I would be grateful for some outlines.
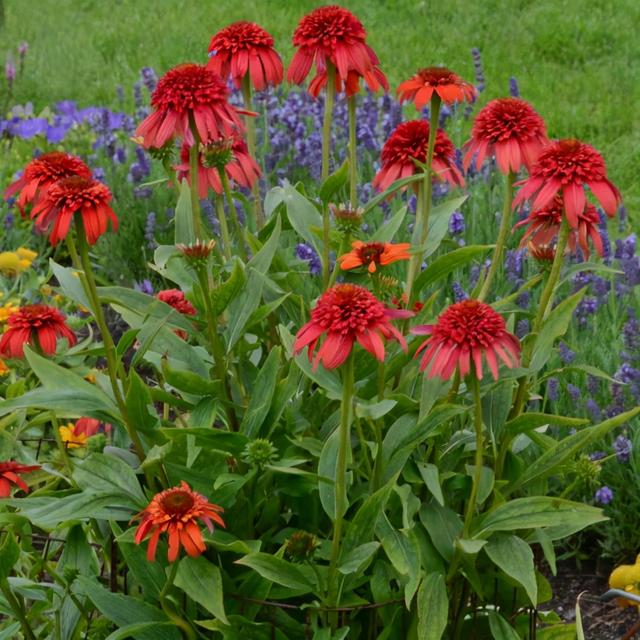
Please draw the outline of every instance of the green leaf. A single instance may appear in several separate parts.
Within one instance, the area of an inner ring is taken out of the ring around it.
[[[421,476],[427,488],[441,506],[444,506],[444,498],[440,484],[439,471],[436,465],[428,463],[419,462],[417,466]]]
[[[439,247],[448,230],[448,224],[452,213],[463,205],[469,196],[465,195],[445,201],[438,205],[432,208],[429,220],[429,228],[427,241],[424,247],[423,258],[426,259],[434,253]]]
[[[195,233],[191,199],[190,187],[185,177],[180,184],[180,190],[175,212],[174,222],[175,224],[175,244],[191,245],[196,239]]]
[[[242,336],[246,325],[251,316],[260,304],[266,277],[257,270],[247,267],[248,275],[247,282],[241,294],[236,297],[229,306],[228,312],[229,318],[229,323],[227,331],[227,353],[230,353],[234,346]]]
[[[224,283],[222,283],[211,293],[212,303],[214,313],[218,316],[224,312],[231,301],[238,295],[246,281],[244,265],[238,257],[234,255],[233,259],[233,268],[229,276]]]
[[[295,566],[281,558],[276,557],[262,552],[257,552],[245,556],[236,561],[236,563],[250,568],[257,572],[264,578],[277,584],[302,593],[306,593],[312,590],[312,586],[303,573]]]
[[[0,547],[0,581],[5,580],[10,575],[13,568],[20,556],[20,547],[11,531],[7,531],[5,534],[4,539]]]
[[[421,506],[419,513],[420,520],[430,537],[433,544],[442,557],[449,562],[452,560],[454,552],[454,544],[456,540],[461,534],[463,526],[461,519],[454,511],[447,507],[443,507],[434,501]]]
[[[364,207],[364,215],[376,207],[391,196],[397,191],[410,184],[424,180],[424,174],[418,173],[411,176],[394,181],[387,189],[370,200]]]
[[[620,275],[625,272],[602,263],[580,262],[569,266],[564,273],[559,283],[560,286],[562,283],[570,281],[571,277],[577,273],[591,271],[605,273],[613,275]]]
[[[126,408],[130,419],[137,429],[144,433],[152,431],[159,423],[158,415],[152,415],[149,410],[150,406],[154,412],[152,398],[149,390],[135,370],[131,369],[129,372],[129,387],[125,399]]]
[[[148,622],[139,622],[124,626],[107,636],[105,640],[125,640],[129,638],[136,637],[142,632],[148,631],[152,632],[156,629],[165,627],[175,629],[175,624],[169,621],[165,622],[153,621]]]
[[[573,312],[582,299],[586,292],[587,288],[582,288],[578,292],[563,300],[551,311],[546,319],[543,323],[535,342],[531,363],[529,368],[532,373],[540,370],[547,362],[551,353],[555,340],[566,333],[573,317]]]
[[[319,460],[318,467],[318,475],[331,481],[329,482],[320,482],[318,486],[320,500],[324,510],[331,519],[335,521],[336,515],[335,484],[340,433],[340,427],[337,427],[327,439],[322,449]],[[343,499],[343,503],[345,507],[345,512],[348,507],[347,488],[345,483]]]
[[[491,537],[484,549],[491,561],[509,576],[523,586],[533,606],[537,605],[537,586],[533,554],[528,544],[520,538],[514,535],[496,535]]]
[[[580,603],[580,595],[576,600],[576,605],[575,609],[576,617],[576,640],[585,640],[585,638],[582,621],[582,617]]]
[[[358,418],[368,418],[374,420],[378,420],[388,413],[396,406],[397,400],[388,399],[373,403],[357,402],[355,408],[355,413]]]
[[[320,187],[319,196],[322,202],[327,206],[332,199],[346,184],[348,180],[348,173],[349,165],[348,160],[345,160],[338,169],[325,180]]]
[[[252,391],[247,409],[240,428],[241,432],[251,439],[258,437],[262,425],[269,412],[278,380],[279,374],[281,351],[281,347],[274,347],[269,353],[268,357],[261,366]]]
[[[424,578],[419,588],[417,601],[418,623],[417,636],[418,640],[440,640],[446,630],[448,615],[448,597],[444,578],[441,574],[433,572]]]
[[[355,548],[345,555],[338,569],[341,574],[348,575],[354,573],[360,573],[365,570],[368,565],[372,560],[373,556],[380,546],[379,542],[370,542],[361,545]]]
[[[79,273],[75,269],[64,267],[60,265],[50,258],[49,263],[51,269],[55,277],[59,284],[64,296],[88,309],[92,307],[82,285],[80,278],[75,274]]]
[[[544,453],[524,469],[517,479],[508,487],[509,494],[534,480],[548,476],[561,467],[565,461],[573,457],[580,451],[600,440],[613,429],[627,422],[640,413],[640,406],[618,415],[594,426],[583,429],[565,438]]]
[[[500,505],[479,519],[473,533],[474,538],[486,538],[491,532],[531,529],[561,525],[571,525],[576,527],[576,531],[588,526],[608,519],[602,514],[602,510],[591,506],[554,497],[538,496],[514,499]]]
[[[458,548],[464,553],[468,555],[476,555],[487,544],[487,540],[473,540],[461,538],[457,538],[454,545]]]
[[[188,596],[200,604],[208,611],[223,622],[229,624],[225,614],[223,592],[222,578],[219,568],[202,556],[198,557],[185,557],[180,561],[175,581],[176,586],[183,590]]]
[[[252,269],[263,275],[267,273],[272,262],[279,245],[281,229],[281,223],[279,215],[275,222],[274,227],[269,238],[258,252],[251,258],[247,264],[247,269]]]
[[[100,453],[93,453],[83,460],[76,462],[73,477],[80,488],[98,493],[106,493],[120,495],[140,509],[144,508],[148,502],[141,488],[137,477],[132,468],[121,459]]]
[[[65,568],[71,568],[82,574],[90,576],[96,576],[99,572],[100,566],[96,552],[87,539],[87,536],[82,525],[78,524],[69,528],[58,565],[58,569]]]
[[[528,412],[522,414],[511,420],[505,423],[504,428],[506,433],[514,436],[521,433],[525,433],[532,430],[543,426],[550,425],[573,427],[579,427],[588,424],[589,420],[580,418],[576,418],[542,413]]]
[[[489,611],[489,624],[491,633],[494,640],[521,640],[519,635],[504,618],[494,611]]]
[[[426,269],[419,274],[415,281],[415,288],[416,292],[420,292],[442,279],[446,277],[451,273],[479,256],[484,254],[493,248],[493,245],[473,245],[459,248],[440,256],[428,265]]]
[[[288,218],[293,228],[307,243],[312,245],[320,255],[320,246],[317,237],[312,230],[317,229],[322,229],[323,223],[322,217],[315,205],[308,199],[298,191],[290,183],[286,182],[283,187],[277,187],[271,191],[279,191],[281,200],[285,204]]]
[[[390,220],[381,225],[371,237],[370,236],[369,242],[391,242],[404,221],[408,208],[407,206],[403,206],[394,215]]]

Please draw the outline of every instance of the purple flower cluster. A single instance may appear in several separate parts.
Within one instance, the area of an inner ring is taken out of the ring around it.
[[[596,502],[602,505],[606,505],[610,503],[613,499],[614,495],[612,490],[608,486],[603,486],[596,491],[594,497]]]
[[[296,246],[296,255],[299,260],[306,261],[308,264],[309,271],[311,275],[319,275],[322,271],[322,265],[319,256],[313,247],[305,243],[301,243]]]

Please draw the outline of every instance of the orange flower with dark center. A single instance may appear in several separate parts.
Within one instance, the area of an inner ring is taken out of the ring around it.
[[[463,166],[467,171],[475,154],[475,165],[478,170],[487,155],[495,155],[499,170],[505,174],[510,172],[517,173],[524,165],[530,171],[544,145],[548,142],[544,121],[527,102],[518,98],[510,97],[490,101],[478,114],[474,121],[470,141],[465,144],[466,150]]]
[[[76,336],[66,324],[64,315],[54,308],[39,304],[21,307],[7,319],[7,328],[0,340],[0,354],[13,358],[24,358],[24,345],[28,344],[32,347],[38,347],[45,353],[52,356],[56,351],[58,337],[65,338],[69,346],[75,345],[77,341]]]
[[[381,155],[381,168],[375,176],[372,184],[379,191],[384,191],[395,181],[423,171],[413,160],[422,163],[426,162],[430,126],[428,122],[421,120],[412,120],[399,124],[384,144]],[[435,143],[432,168],[438,180],[446,181],[453,186],[464,186],[464,180],[455,163],[455,147],[447,135],[442,129],[438,129]]]
[[[42,468],[38,465],[26,465],[13,461],[0,462],[0,498],[6,498],[10,496],[11,488],[12,483],[27,493],[30,489],[20,476],[22,474],[31,472]]]
[[[401,83],[397,90],[400,102],[409,100],[414,102],[416,109],[420,110],[431,101],[434,91],[444,103],[450,103],[466,101],[472,102],[478,93],[473,85],[463,80],[455,73],[444,67],[428,67],[420,70],[410,79]]]
[[[76,213],[80,213],[88,244],[93,245],[106,230],[110,220],[113,231],[118,229],[118,221],[116,215],[109,205],[112,198],[109,188],[105,185],[95,180],[79,176],[73,176],[59,181],[51,186],[43,197],[39,198],[31,213],[31,218],[35,220],[35,225],[38,230],[44,233],[51,227],[50,242],[54,246],[68,234],[71,222]]]
[[[578,228],[578,217],[586,208],[585,186],[588,186],[608,216],[613,217],[621,200],[620,192],[607,177],[605,162],[601,155],[591,146],[575,139],[565,139],[552,142],[543,149],[531,171],[530,177],[518,184],[523,185],[513,201],[514,208],[529,200],[533,200],[532,209],[543,209],[549,206],[556,195],[562,193],[564,208],[570,227],[574,229]]]
[[[275,86],[281,83],[283,78],[283,66],[280,57],[273,47],[274,43],[273,37],[265,30],[254,22],[240,21],[229,25],[221,30],[212,37],[209,47],[210,58],[206,66],[217,75],[226,80],[230,75],[237,89],[241,87],[243,78],[248,74],[255,89],[262,92],[268,86]]]
[[[517,338],[507,331],[504,319],[487,304],[474,300],[464,300],[449,307],[440,315],[434,325],[421,325],[413,328],[411,333],[431,336],[422,343],[416,352],[416,357],[423,351],[420,368],[423,372],[430,365],[428,377],[432,378],[437,375],[446,381],[458,368],[462,378],[470,373],[473,361],[475,377],[480,380],[483,376],[483,356],[494,378],[498,380],[498,357],[509,368],[519,366],[520,354],[520,344]]]
[[[341,256],[338,259],[341,268],[345,270],[351,269],[366,265],[370,273],[375,273],[378,265],[383,266],[401,260],[410,260],[410,256],[407,250],[412,246],[408,243],[393,244],[389,243],[371,242],[367,243],[360,241],[354,241],[352,244],[352,251]]]
[[[197,312],[195,308],[185,297],[184,293],[178,289],[170,289],[166,290],[162,290],[156,294],[156,298],[169,305],[184,315],[196,315]]]
[[[61,179],[73,176],[78,176],[91,179],[92,174],[90,169],[80,158],[61,152],[51,152],[43,154],[27,164],[21,177],[15,181],[5,190],[4,197],[8,198],[20,193],[16,203],[20,211],[24,214],[24,208],[46,192],[51,185]]]
[[[155,560],[156,550],[161,534],[168,533],[168,560],[173,563],[178,557],[182,546],[190,557],[196,557],[205,551],[206,547],[197,520],[203,521],[211,532],[215,523],[224,528],[225,524],[220,514],[224,511],[222,507],[208,502],[206,497],[192,490],[186,482],[182,481],[180,486],[168,489],[156,494],[148,506],[133,518],[141,518],[141,522],[136,530],[134,538],[136,544],[140,544],[147,536],[151,534],[147,551],[147,559],[151,561]]]
[[[236,130],[242,132],[244,128],[239,114],[253,115],[246,111],[234,108],[228,101],[229,92],[223,80],[211,70],[196,64],[183,64],[170,70],[160,79],[151,99],[155,111],[139,124],[135,134],[142,137],[144,147],[159,148],[174,137],[183,138],[189,145],[195,141],[189,126],[192,118],[199,137],[205,145],[208,141],[232,135]]]
[[[513,229],[524,226],[528,226],[519,246],[524,247],[529,240],[535,245],[551,245],[558,236],[562,220],[564,207],[562,197],[557,194],[548,206],[532,211],[527,218],[517,223]],[[584,255],[585,259],[589,260],[590,252],[588,240],[590,238],[598,254],[602,257],[604,256],[604,247],[600,231],[600,219],[595,206],[587,202],[584,210],[577,215],[577,225],[569,230],[568,246],[574,255],[578,244]]]
[[[219,194],[223,194],[223,187],[219,173],[223,168],[230,180],[243,187],[250,189],[261,174],[260,168],[248,151],[247,144],[238,136],[236,135],[230,138],[226,139],[226,147],[222,145],[225,141],[219,141],[217,148],[210,144],[200,149],[198,161],[198,189],[200,198],[206,199],[209,187]],[[181,163],[174,167],[178,172],[178,180],[186,178],[190,184],[190,170],[189,145],[183,143],[180,157]]]
[[[389,321],[393,318],[407,318],[414,315],[408,311],[388,308],[365,288],[351,284],[339,284],[329,289],[321,296],[311,314],[311,320],[298,331],[294,345],[294,353],[298,354],[307,346],[309,359],[314,363],[315,370],[320,362],[328,370],[339,366],[347,359],[356,341],[377,359],[383,362],[385,355],[384,339],[396,339],[406,352],[406,343],[404,337]],[[316,354],[316,349],[323,334],[327,335]]]
[[[370,90],[374,92],[383,87],[387,92],[389,86],[385,76],[379,67],[379,61],[375,53],[366,43],[366,32],[361,22],[350,12],[342,7],[333,5],[316,8],[301,19],[294,33],[293,44],[297,48],[287,73],[287,81],[296,84],[302,84],[315,62],[317,72],[309,87],[309,93],[315,98],[327,82],[327,63],[332,64],[336,69],[336,91],[344,90],[348,96],[353,95],[359,91],[359,79],[363,77]]]

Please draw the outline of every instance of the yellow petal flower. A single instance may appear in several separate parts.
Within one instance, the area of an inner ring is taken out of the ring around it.
[[[15,252],[2,252],[0,255],[0,271],[1,271],[10,275],[14,275],[20,271],[19,263],[20,259]]]
[[[31,262],[36,258],[38,254],[36,252],[24,247],[20,247],[15,251],[20,258],[28,260]]]
[[[0,360],[0,376],[2,376],[7,375],[10,371],[9,367],[6,364],[1,358]]]
[[[75,425],[71,423],[67,425],[59,427],[59,431],[62,441],[66,444],[68,448],[75,448],[85,446],[87,438],[86,434],[75,434]]]

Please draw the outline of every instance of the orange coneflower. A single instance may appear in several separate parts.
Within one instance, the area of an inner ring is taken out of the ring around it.
[[[429,378],[439,376],[445,380],[450,378],[457,368],[463,377],[472,371],[471,363],[473,362],[475,377],[480,380],[483,376],[483,355],[495,380],[498,380],[498,357],[510,368],[519,366],[520,346],[518,339],[507,331],[504,319],[488,305],[476,300],[464,300],[449,307],[439,316],[435,324],[415,326],[411,333],[431,336],[422,343],[416,352],[416,357],[424,350],[419,369],[424,370],[430,365]]]
[[[314,369],[321,362],[325,368],[330,369],[338,367],[347,359],[356,341],[377,359],[383,362],[385,355],[384,339],[396,339],[406,351],[406,343],[404,337],[389,321],[393,318],[407,318],[413,316],[412,312],[388,308],[365,288],[351,284],[339,284],[327,290],[319,299],[311,314],[311,320],[298,331],[294,345],[294,351],[297,355],[307,346],[309,359],[314,362]],[[325,340],[316,353],[316,348],[323,334],[327,334]]]
[[[203,521],[212,532],[214,527],[213,522],[224,528],[225,524],[220,514],[224,511],[222,507],[208,502],[206,497],[192,490],[186,482],[182,481],[180,486],[171,488],[156,494],[147,507],[133,518],[141,518],[141,522],[136,530],[134,539],[136,544],[140,544],[150,533],[151,535],[147,551],[147,559],[151,561],[155,559],[157,547],[161,533],[168,533],[168,559],[171,563],[177,559],[182,545],[189,556],[196,557],[205,551],[206,547],[197,520]]]
[[[416,109],[420,110],[429,103],[434,93],[445,103],[461,102],[465,100],[473,101],[478,93],[473,85],[463,80],[455,73],[444,67],[428,67],[420,70],[410,79],[401,83],[397,90],[400,102],[408,100],[414,101]]]
[[[366,265],[370,273],[376,272],[376,265],[383,266],[401,260],[409,260],[411,257],[408,252],[411,243],[402,243],[394,244],[390,243],[354,241],[352,244],[352,251],[339,257],[338,260],[342,269],[347,270]]]

